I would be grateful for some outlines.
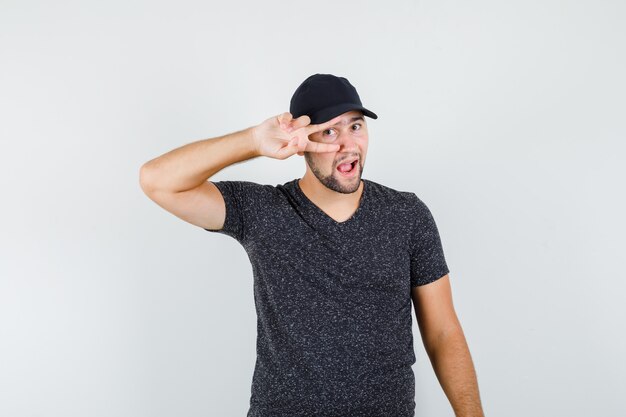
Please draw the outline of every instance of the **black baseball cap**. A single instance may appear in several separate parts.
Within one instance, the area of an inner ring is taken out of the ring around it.
[[[346,78],[337,76],[330,74],[321,74],[317,73],[304,80],[294,93],[290,102],[290,112],[294,119],[303,115],[307,115],[311,120],[311,124],[317,124],[325,122],[348,111],[357,110],[361,111],[364,115],[374,119],[379,118],[376,114],[364,107],[355,88]]]

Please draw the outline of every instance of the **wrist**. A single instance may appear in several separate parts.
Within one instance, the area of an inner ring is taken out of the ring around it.
[[[259,145],[259,140],[258,135],[257,126],[253,126],[248,128],[249,138],[252,148],[252,152],[253,152],[255,156],[261,156]]]

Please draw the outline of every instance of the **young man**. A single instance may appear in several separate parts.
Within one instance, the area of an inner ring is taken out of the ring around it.
[[[364,107],[356,90],[345,77],[317,73],[307,78],[294,92],[289,111],[239,132],[182,146],[144,164],[140,173],[142,189],[153,201],[180,218],[203,229],[234,237],[245,249],[253,266],[255,303],[257,314],[257,352],[248,417],[341,416],[414,416],[415,380],[411,365],[415,363],[412,328],[413,304],[423,342],[437,377],[457,417],[483,417],[476,376],[464,335],[453,306],[448,270],[436,224],[427,206],[413,192],[399,191],[362,177],[368,145],[367,117],[377,119],[377,115]],[[206,181],[224,167],[259,156],[283,160],[295,154],[306,156],[306,175],[276,186],[244,181]]]

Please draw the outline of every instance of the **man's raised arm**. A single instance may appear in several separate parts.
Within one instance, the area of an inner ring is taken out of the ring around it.
[[[300,156],[304,152],[329,152],[336,151],[339,145],[335,144],[323,144],[309,141],[308,136],[331,125],[336,119],[317,125],[310,125],[310,118],[305,115],[293,120],[291,113],[287,112],[268,119],[256,126],[222,136],[193,142],[170,151],[145,163],[140,170],[140,185],[145,194],[160,206],[183,220],[200,227],[211,229],[219,229],[223,226],[225,218],[225,203],[219,190],[208,179],[227,166],[261,156],[266,156],[277,159],[285,159],[297,152]]]

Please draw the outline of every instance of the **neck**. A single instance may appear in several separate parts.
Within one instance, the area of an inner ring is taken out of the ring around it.
[[[298,184],[306,196],[317,206],[340,214],[347,212],[352,213],[358,207],[363,191],[364,183],[361,178],[358,189],[355,192],[347,194],[338,192],[328,188],[323,184],[311,173],[307,171],[308,172],[302,178],[298,180]]]

